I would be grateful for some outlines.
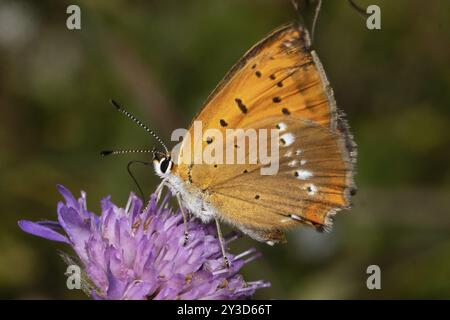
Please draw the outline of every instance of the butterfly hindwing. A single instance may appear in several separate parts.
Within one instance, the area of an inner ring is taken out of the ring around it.
[[[326,229],[331,227],[331,216],[337,211],[350,206],[350,193],[353,187],[353,163],[346,153],[345,139],[328,129],[312,122],[290,117],[271,117],[257,124],[256,129],[281,127],[280,134],[280,141],[286,135],[291,136],[293,140],[286,144],[281,141],[279,149],[279,168],[277,173],[272,175],[261,175],[261,164],[253,165],[233,165],[234,176],[230,176],[231,168],[224,170],[210,166],[199,171],[209,170],[208,175],[217,177],[207,189],[208,199],[222,214],[221,219],[234,224],[239,220],[242,228],[251,232],[271,232],[303,224],[314,226],[319,229]],[[266,240],[275,240],[270,238]]]

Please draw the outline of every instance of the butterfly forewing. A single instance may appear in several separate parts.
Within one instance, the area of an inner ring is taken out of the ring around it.
[[[315,52],[310,51],[309,36],[307,30],[297,24],[290,24],[277,29],[249,50],[243,57],[228,73],[208,98],[203,108],[194,120],[202,121],[203,128],[216,128],[221,129],[242,127],[249,123],[271,116],[284,115],[293,115],[301,119],[310,120],[331,128],[336,128],[337,113],[332,93]],[[191,141],[192,146],[199,141]],[[192,135],[192,126],[190,131]]]

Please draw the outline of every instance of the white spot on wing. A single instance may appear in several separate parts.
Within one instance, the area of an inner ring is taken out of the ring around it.
[[[301,149],[297,149],[295,153],[297,156],[301,154],[302,153]]]
[[[293,160],[289,162],[288,165],[290,167],[295,167],[297,163],[297,160]]]
[[[296,178],[302,180],[306,180],[314,175],[313,174],[311,171],[305,170],[297,170],[295,173]]]
[[[318,189],[317,188],[314,184],[308,184],[306,187],[306,188],[308,195],[312,196],[316,194]]]
[[[287,40],[283,42],[283,45],[288,48],[294,47],[293,46],[293,45],[291,41]]]
[[[304,220],[300,217],[294,214],[291,214],[290,216],[293,220],[302,221]]]
[[[285,123],[281,122],[277,124],[277,127],[280,131],[281,132],[285,131],[287,129],[287,125]]]
[[[290,150],[286,152],[284,156],[287,157],[292,157],[292,150]]]
[[[301,164],[302,166],[306,164],[307,161],[305,160],[301,160],[300,162],[300,166]]]
[[[280,138],[281,141],[284,141],[284,144],[282,144],[286,147],[291,145],[295,140],[295,136],[291,133],[284,133]]]

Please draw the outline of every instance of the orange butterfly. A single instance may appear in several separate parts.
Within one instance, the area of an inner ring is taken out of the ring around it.
[[[163,179],[158,191],[165,185],[177,196],[185,219],[184,207],[204,222],[216,221],[221,242],[220,222],[226,222],[254,239],[271,244],[285,241],[283,230],[301,225],[310,225],[321,231],[330,229],[333,215],[338,211],[350,207],[350,197],[356,189],[353,179],[356,160],[356,146],[341,112],[337,109],[332,90],[316,52],[311,47],[309,34],[303,26],[294,23],[278,28],[249,50],[227,74],[208,98],[203,108],[194,120],[202,123],[204,128],[218,130],[225,135],[227,129],[259,129],[278,130],[280,136],[279,145],[278,172],[272,176],[260,174],[261,163],[225,164],[195,163],[196,152],[185,152],[199,146],[206,148],[213,140],[204,136],[183,140],[177,153],[170,152],[160,140],[166,151],[153,153],[155,171]],[[116,104],[119,110],[153,133],[129,113]],[[223,148],[240,148],[233,142],[227,142]],[[192,124],[188,136],[195,136]],[[249,155],[250,150],[246,150],[244,154]]]

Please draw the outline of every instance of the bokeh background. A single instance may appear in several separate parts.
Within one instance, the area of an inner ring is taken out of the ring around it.
[[[174,128],[187,126],[208,94],[229,68],[248,48],[277,26],[297,18],[290,2],[281,0],[99,1],[44,1],[0,0],[0,298],[33,298],[84,299],[82,292],[68,290],[65,285],[65,265],[55,251],[65,246],[22,233],[17,226],[18,219],[55,219],[58,196],[54,185],[60,182],[77,194],[82,189],[87,191],[90,209],[98,210],[100,197],[111,194],[116,203],[123,204],[134,186],[126,171],[127,157],[100,158],[101,149],[132,147],[152,147],[155,142],[114,110],[107,102],[112,97],[122,102],[167,140]],[[244,238],[230,248],[235,252],[245,247],[257,246],[264,257],[243,269],[248,280],[267,279],[273,287],[259,291],[255,297],[280,299],[347,298],[450,298],[450,57],[449,42],[450,1],[399,0],[393,1],[359,0],[359,5],[379,4],[382,11],[382,30],[369,31],[364,20],[344,1],[324,1],[316,35],[315,44],[334,89],[339,106],[347,113],[359,150],[357,183],[359,187],[352,211],[339,214],[332,234],[320,234],[305,229],[289,232],[287,244],[272,248]],[[77,3],[82,9],[82,30],[72,32],[66,28],[66,7]],[[381,266],[382,290],[368,290],[366,268],[373,264]],[[154,189],[158,181],[147,167],[136,172],[147,194]]]

